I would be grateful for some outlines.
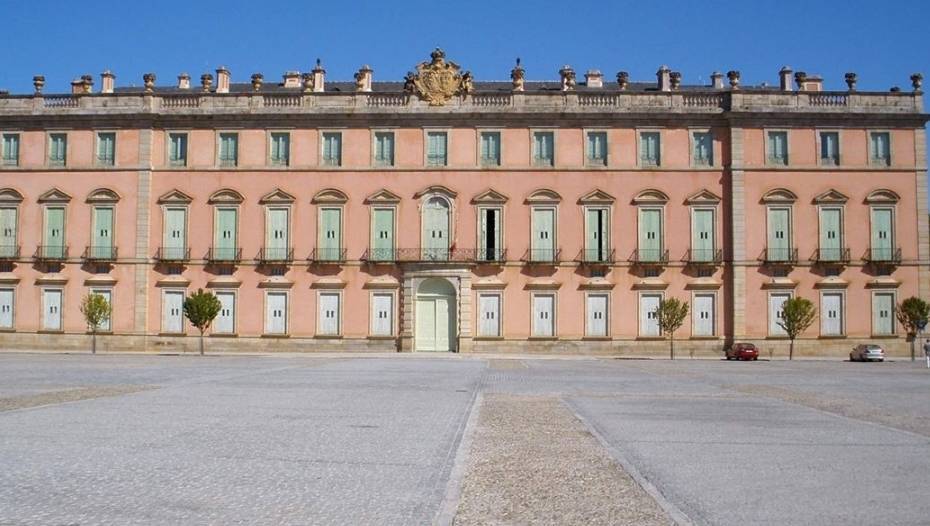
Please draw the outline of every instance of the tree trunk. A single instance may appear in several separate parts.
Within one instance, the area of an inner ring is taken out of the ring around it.
[[[204,332],[200,330],[200,336],[199,345],[200,355],[203,356],[204,354]]]
[[[790,339],[789,350],[789,360],[793,360],[794,338]]]
[[[673,360],[675,359],[674,348],[674,337],[672,332],[670,335],[670,359]]]
[[[96,354],[96,331],[92,331],[92,354]]]
[[[916,357],[916,344],[917,338],[916,334],[915,334],[911,341],[911,362],[915,361]]]

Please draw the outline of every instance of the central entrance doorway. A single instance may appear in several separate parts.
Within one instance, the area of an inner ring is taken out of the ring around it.
[[[415,350],[420,351],[454,351],[456,340],[456,292],[454,287],[448,280],[440,278],[430,278],[421,282],[417,291],[416,299],[415,336]]]

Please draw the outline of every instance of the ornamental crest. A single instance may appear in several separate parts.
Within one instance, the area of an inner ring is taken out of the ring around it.
[[[445,61],[445,53],[437,47],[431,54],[431,61],[421,63],[416,67],[417,73],[409,72],[405,79],[405,90],[409,92],[415,92],[431,106],[444,106],[453,96],[471,92],[473,85],[472,77],[470,72],[460,73],[460,66],[450,61]]]

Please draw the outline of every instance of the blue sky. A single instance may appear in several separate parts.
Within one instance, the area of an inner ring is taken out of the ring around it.
[[[741,70],[744,83],[777,82],[777,70],[784,65],[824,76],[827,89],[845,89],[843,75],[847,70],[859,73],[859,89],[885,90],[894,85],[910,90],[909,74],[920,70],[930,79],[930,54],[925,43],[930,1],[900,0],[887,4],[871,1],[663,1],[534,2],[405,0],[401,2],[332,1],[264,2],[254,0],[126,2],[28,2],[0,0],[4,15],[0,44],[3,54],[0,89],[29,94],[33,74],[45,74],[48,92],[66,92],[71,79],[90,72],[99,88],[99,72],[109,68],[117,74],[117,85],[140,85],[143,72],[156,72],[159,84],[172,84],[182,70],[195,77],[225,64],[232,72],[234,81],[245,82],[253,72],[262,72],[267,80],[278,79],[286,69],[308,70],[319,56],[331,79],[348,80],[361,64],[371,64],[377,80],[398,80],[437,45],[443,47],[450,58],[473,72],[477,80],[507,79],[516,56],[522,57],[529,79],[554,79],[561,64],[571,64],[579,74],[593,67],[602,70],[610,81],[619,69],[630,71],[633,80],[651,80],[662,63],[682,72],[684,83],[706,82],[711,71]]]

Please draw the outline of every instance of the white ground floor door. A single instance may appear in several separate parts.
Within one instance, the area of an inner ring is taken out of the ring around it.
[[[456,313],[455,290],[449,282],[443,279],[426,279],[419,287],[416,302],[415,325],[416,351],[453,351],[455,347],[455,335]]]

